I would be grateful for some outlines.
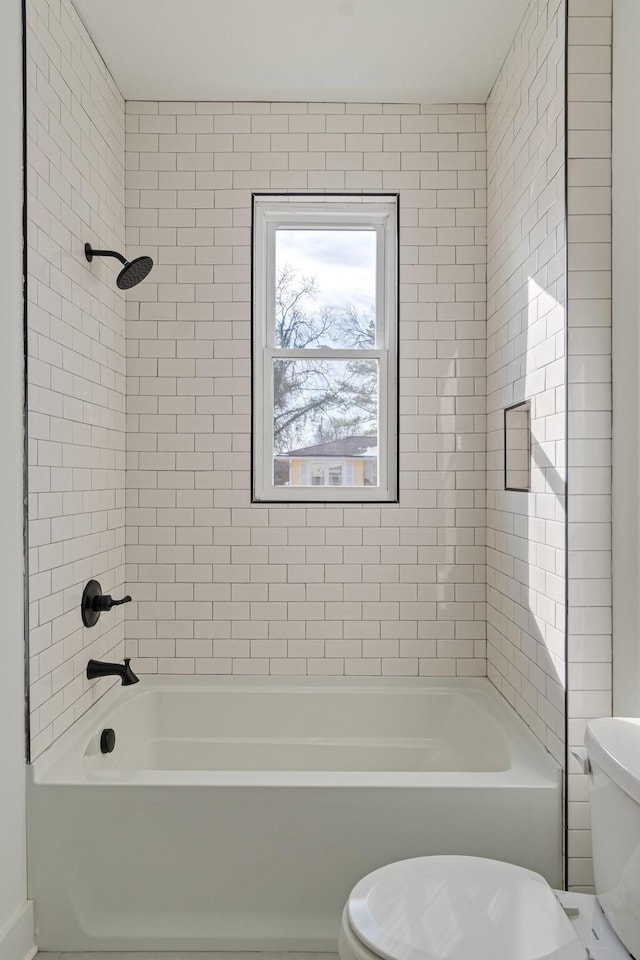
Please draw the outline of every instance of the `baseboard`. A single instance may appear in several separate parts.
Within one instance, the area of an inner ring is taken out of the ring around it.
[[[34,924],[33,901],[27,901],[0,931],[0,960],[32,960],[37,951],[34,941]]]

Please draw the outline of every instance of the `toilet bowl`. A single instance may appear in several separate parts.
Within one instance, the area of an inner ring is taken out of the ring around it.
[[[394,960],[472,960],[557,960],[585,960],[585,950],[549,885],[540,875],[510,864],[486,859],[458,856],[435,856],[408,860],[386,866],[362,879],[353,890],[346,907],[344,922],[345,937],[352,945],[353,960],[360,944],[367,948],[369,956]]]
[[[640,719],[608,718],[590,722],[586,738],[594,847],[595,896],[555,892],[541,875],[513,864],[482,858],[462,856],[425,856],[389,864],[364,877],[354,886],[343,912],[339,940],[340,960],[588,960],[627,960],[640,955]]]
[[[339,941],[340,960],[512,960],[629,960],[630,955],[611,928],[594,896],[553,891],[541,875],[510,864],[480,858],[439,856],[412,859],[389,865],[365,877],[356,885],[343,912]]]

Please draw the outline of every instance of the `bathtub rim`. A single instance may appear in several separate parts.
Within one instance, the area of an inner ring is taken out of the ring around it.
[[[562,778],[562,768],[487,678],[467,677],[454,678],[410,677],[284,677],[244,676],[142,675],[140,686],[128,687],[114,685],[43,753],[29,767],[30,785],[77,785],[85,788],[110,787],[178,787],[236,787],[417,788],[499,787],[556,789]],[[510,761],[507,769],[492,771],[456,771],[440,772],[297,770],[124,770],[117,768],[99,771],[82,767],[81,761],[87,748],[115,711],[129,700],[164,691],[189,692],[225,689],[248,694],[252,689],[277,694],[278,690],[296,689],[330,693],[356,691],[399,693],[400,688],[410,692],[465,694],[486,710],[499,725],[506,741]]]

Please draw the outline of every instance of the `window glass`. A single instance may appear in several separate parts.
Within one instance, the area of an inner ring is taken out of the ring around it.
[[[326,360],[287,359],[273,360],[273,476],[275,485],[318,485],[343,486],[348,469],[353,479],[349,485],[363,486],[377,485],[378,469],[378,359]],[[331,459],[331,468],[326,468],[316,459],[323,456]],[[304,464],[310,464],[310,472],[302,469]]]
[[[366,349],[375,347],[376,293],[376,234],[374,230],[309,230],[277,229],[275,236],[275,345],[281,348],[311,349],[323,346],[334,348]]]

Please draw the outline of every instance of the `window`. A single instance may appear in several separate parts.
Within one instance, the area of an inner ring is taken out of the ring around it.
[[[397,497],[397,196],[384,195],[332,196],[254,195],[253,224],[253,483],[255,501],[395,501]]]

